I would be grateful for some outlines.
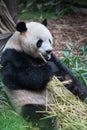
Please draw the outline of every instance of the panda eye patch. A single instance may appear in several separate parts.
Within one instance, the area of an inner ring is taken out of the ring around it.
[[[50,44],[51,44],[51,40],[49,39]]]
[[[37,46],[38,48],[41,47],[43,40],[41,39],[40,38],[37,42]]]

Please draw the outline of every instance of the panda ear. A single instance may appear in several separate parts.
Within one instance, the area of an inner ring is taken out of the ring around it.
[[[19,22],[16,26],[16,30],[20,32],[20,33],[28,31],[27,30],[26,23],[24,22]]]
[[[42,22],[43,25],[47,27],[47,20],[45,18]]]

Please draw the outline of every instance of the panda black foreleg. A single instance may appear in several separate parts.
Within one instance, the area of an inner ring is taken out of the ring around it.
[[[59,70],[57,76],[61,77],[60,80],[71,80],[71,83],[67,85],[64,86],[66,87],[74,94],[78,96],[82,99],[85,100],[83,99],[87,98],[87,90],[85,86],[84,88],[84,86],[72,72],[72,71],[69,70],[57,57],[53,54],[52,53],[51,61],[53,61],[55,63]]]

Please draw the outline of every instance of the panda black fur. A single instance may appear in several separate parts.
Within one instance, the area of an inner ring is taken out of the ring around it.
[[[35,22],[31,22],[26,24],[23,22],[18,23],[16,28],[17,30],[13,35],[8,41],[3,51],[2,58],[1,56],[2,72],[2,80],[5,87],[5,90],[12,104],[16,109],[17,112],[21,113],[24,117],[30,121],[31,120],[37,123],[38,123],[39,126],[41,130],[58,130],[58,126],[56,129],[56,124],[54,127],[55,122],[56,122],[54,118],[45,119],[44,121],[39,119],[43,117],[44,112],[42,113],[37,113],[37,111],[45,111],[46,109],[46,88],[48,83],[51,79],[56,73],[58,69],[57,68],[55,64],[51,61],[51,55],[52,51],[53,39],[51,34],[49,30],[43,25],[46,25],[46,21],[44,21],[43,24]],[[41,59],[41,55],[46,58],[47,62],[44,62],[42,58]],[[48,103],[50,99],[52,98],[48,98]]]

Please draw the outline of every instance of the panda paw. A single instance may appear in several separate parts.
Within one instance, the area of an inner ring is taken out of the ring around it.
[[[49,71],[52,76],[57,74],[58,70],[58,68],[54,63],[49,61],[48,63],[49,69]]]

